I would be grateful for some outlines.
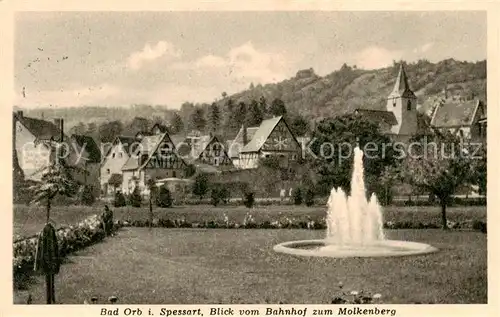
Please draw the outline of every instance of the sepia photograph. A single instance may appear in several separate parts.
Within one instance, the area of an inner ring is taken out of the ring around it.
[[[488,304],[487,199],[487,11],[245,11],[27,11],[14,13],[12,135],[12,298],[15,305],[235,305],[252,304],[271,305],[259,314],[305,316],[307,311],[278,305],[299,304],[329,305],[320,315],[360,315],[350,304]],[[199,308],[155,310],[155,315],[203,315]],[[396,315],[395,310],[370,305],[369,315]],[[102,308],[101,315],[115,315],[113,308]],[[232,314],[219,307],[211,315]]]

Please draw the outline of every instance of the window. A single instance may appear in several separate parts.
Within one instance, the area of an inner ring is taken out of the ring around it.
[[[411,100],[408,100],[407,105],[407,110],[410,111],[412,110],[412,107]]]
[[[115,153],[113,153],[112,156],[112,158],[115,158]]]
[[[175,179],[176,175],[176,171],[172,171],[172,177],[174,177]]]
[[[107,174],[110,174],[110,169],[107,169]]]
[[[291,156],[291,160],[296,160],[297,158],[297,154],[292,154]]]
[[[396,107],[396,99],[394,98],[392,99],[393,105],[393,107]]]
[[[271,156],[268,154],[266,154],[265,157],[268,158]]]
[[[120,152],[119,155],[120,158],[123,158],[123,153]]]
[[[219,159],[220,158],[216,157],[214,159],[214,164],[215,166],[219,166]]]

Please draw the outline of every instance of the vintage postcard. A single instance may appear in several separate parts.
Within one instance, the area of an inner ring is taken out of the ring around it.
[[[497,170],[487,162],[495,161],[498,112],[499,46],[499,3],[452,2],[412,4],[405,2],[369,3],[281,1],[249,2],[128,3],[16,5],[6,3],[4,70],[5,124],[4,189],[5,301],[2,316],[68,315],[105,316],[392,316],[462,314],[494,315],[498,283],[495,224]]]

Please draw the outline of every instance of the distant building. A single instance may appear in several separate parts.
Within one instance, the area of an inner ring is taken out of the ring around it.
[[[482,141],[486,140],[487,124],[487,113],[486,105],[481,101],[476,99],[468,100],[453,100],[447,99],[435,107],[432,117],[431,122],[432,127],[442,131],[448,131],[457,136],[463,140],[478,141]]]
[[[299,159],[302,148],[286,123],[283,117],[281,116],[268,119],[263,121],[259,127],[247,128],[243,126],[230,147],[229,152],[235,166],[242,169],[256,168],[259,164],[260,159],[275,156],[279,158],[281,166],[288,167]]]

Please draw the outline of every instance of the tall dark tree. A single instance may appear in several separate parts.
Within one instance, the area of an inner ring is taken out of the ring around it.
[[[208,124],[211,132],[215,133],[219,130],[220,126],[221,116],[220,111],[218,106],[214,101],[209,108],[208,117]]]
[[[287,111],[285,105],[285,104],[281,99],[277,98],[272,101],[269,111],[274,116],[282,116],[286,115]]]
[[[245,119],[245,122],[247,126],[256,126],[260,125],[263,119],[263,115],[260,108],[258,103],[256,100],[252,100],[249,106],[248,107]]]
[[[297,136],[304,136],[309,130],[309,123],[304,117],[300,115],[297,115],[292,118],[290,125],[290,128],[296,137]]]
[[[181,116],[180,117],[179,113],[175,112],[176,113],[173,113],[171,118],[170,121],[170,125],[172,134],[176,134],[181,133],[184,129],[184,123]]]
[[[234,120],[234,113],[236,110],[236,106],[234,102],[230,97],[226,102],[224,106],[224,129],[227,131],[233,131],[239,128],[235,121]]]
[[[204,131],[206,124],[205,114],[202,108],[196,107],[190,117],[190,127],[193,129],[200,131]]]
[[[268,107],[266,98],[263,96],[262,95],[259,99],[259,104],[260,110],[263,116],[263,118],[267,118],[266,117],[268,113]]]
[[[107,122],[99,126],[99,133],[101,142],[111,142],[118,136],[123,133],[123,125],[121,121],[115,120],[116,121]]]
[[[234,119],[233,119],[238,128],[239,127],[245,122],[247,111],[247,105],[242,101],[241,101],[236,108],[236,109],[233,113]]]
[[[129,124],[126,129],[127,130],[129,134],[135,135],[136,133],[141,132],[148,131],[150,124],[149,120],[145,118],[141,117],[135,117]]]

